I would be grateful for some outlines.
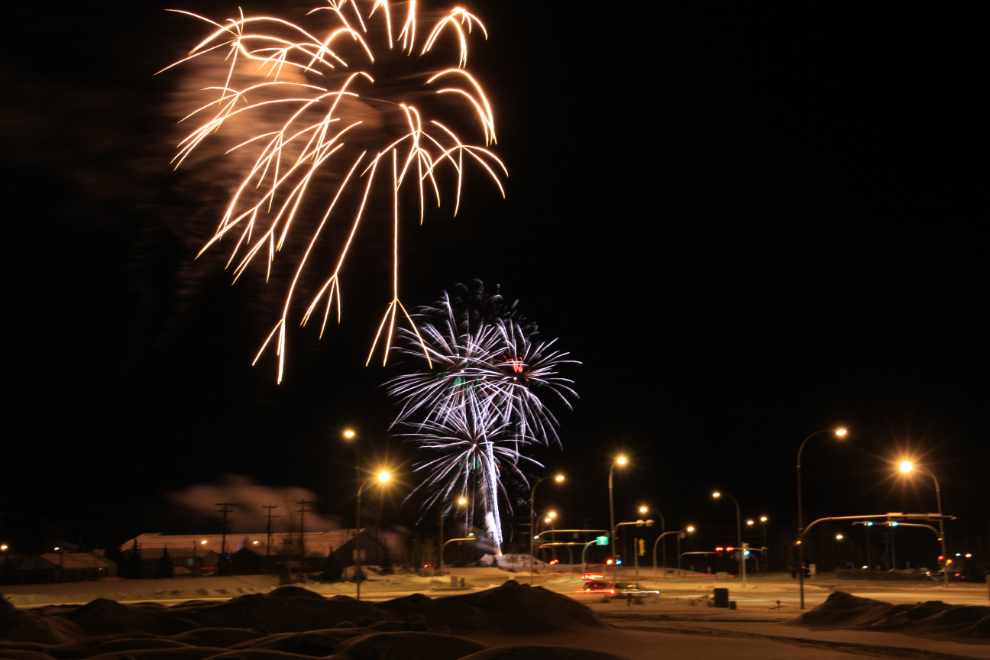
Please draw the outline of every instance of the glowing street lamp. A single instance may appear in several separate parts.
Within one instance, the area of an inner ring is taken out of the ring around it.
[[[616,579],[617,571],[617,566],[615,560],[617,556],[616,552],[615,533],[616,531],[614,513],[613,484],[613,473],[615,465],[625,466],[628,460],[624,455],[620,455],[612,462],[609,472],[609,488],[610,510],[610,526],[611,540],[613,579],[613,583]]]
[[[445,509],[444,505],[442,502],[439,508],[439,534],[440,540],[439,549],[439,574],[443,576],[443,552],[445,545],[443,538],[443,525]],[[466,497],[462,496],[458,498],[457,503],[459,507],[465,507],[468,501]],[[465,522],[465,527],[467,526]]]
[[[738,501],[732,496],[726,493],[725,495],[730,498],[734,502],[737,512],[737,537],[739,557],[740,573],[743,580],[743,587],[745,588],[747,584],[745,557],[745,551],[741,539],[741,514]],[[719,499],[723,494],[716,490],[711,496],[715,499]]]
[[[763,544],[762,548],[763,552],[763,560],[765,571],[769,573],[768,548],[766,524],[768,521],[768,516],[761,516],[759,519],[763,534]]]
[[[359,527],[355,531],[355,556],[356,574],[355,578],[356,582],[356,599],[360,601],[361,573],[361,531]],[[357,492],[357,516],[360,517],[361,503],[361,494],[366,486],[376,481],[383,485],[390,480],[390,473],[386,471],[381,471],[377,475],[370,477],[361,483]]]
[[[800,599],[800,609],[804,610],[804,592],[803,587],[804,575],[803,545],[800,541],[804,531],[802,511],[801,472],[801,457],[804,446],[812,437],[824,433],[832,433],[840,439],[845,437],[849,432],[844,428],[841,427],[836,429],[826,429],[815,432],[806,437],[800,446],[797,456],[797,490],[798,512],[798,539],[797,543],[798,551],[798,568]]]
[[[917,466],[911,461],[907,460],[903,460],[899,465],[901,472],[905,474],[916,471],[931,477],[934,482],[936,494],[939,519],[939,533],[942,551],[942,556],[948,559],[946,548],[944,528],[944,520],[942,517],[942,508],[939,482],[933,473],[924,468]],[[947,560],[943,567],[944,586],[949,587],[949,574]]]
[[[543,477],[535,482],[531,490],[530,507],[530,514],[529,518],[530,524],[531,537],[530,542],[530,584],[533,585],[534,565],[535,539],[537,538],[536,529],[536,521],[534,512],[535,502],[535,493],[538,485],[543,481],[552,477]],[[562,483],[565,479],[564,474],[559,474],[551,478],[558,483]]]
[[[689,526],[682,530],[676,530],[668,532],[662,532],[654,542],[653,551],[654,575],[654,580],[656,580],[656,552],[657,546],[664,537],[670,534],[677,534],[677,544],[678,570],[680,570],[680,539],[686,536],[687,533],[691,533],[695,531],[695,526]],[[666,578],[666,566],[664,566],[665,572],[664,578]]]
[[[644,514],[648,513],[649,510],[647,506],[640,506],[639,508],[639,512],[640,514]]]

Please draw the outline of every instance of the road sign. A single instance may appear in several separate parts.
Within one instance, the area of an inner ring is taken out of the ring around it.
[[[607,536],[599,536],[596,540],[596,544],[599,546],[604,546],[608,545],[609,541],[609,537]]]

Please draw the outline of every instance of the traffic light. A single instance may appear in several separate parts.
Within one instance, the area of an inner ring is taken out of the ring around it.
[[[643,539],[639,539],[639,556],[645,556],[646,552],[645,545],[645,540]]]

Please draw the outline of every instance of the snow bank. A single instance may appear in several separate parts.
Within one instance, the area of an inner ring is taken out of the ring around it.
[[[793,620],[791,624],[817,629],[850,629],[899,632],[921,637],[938,637],[943,635],[976,639],[990,639],[990,606],[962,606],[950,605],[940,601],[930,601],[913,605],[896,605],[871,599],[858,597],[841,591],[836,591],[830,595],[824,603]]]
[[[624,660],[619,656],[593,650],[541,645],[509,645],[487,650],[463,657],[462,660]]]
[[[384,656],[396,660],[523,659],[535,656],[547,660],[606,660],[617,656],[551,646],[500,647],[488,649],[487,645],[456,635],[457,631],[480,631],[498,635],[556,631],[586,631],[605,628],[589,608],[563,595],[511,581],[489,590],[435,599],[419,594],[374,604],[339,595],[327,598],[311,590],[293,586],[278,588],[266,594],[244,594],[223,602],[191,600],[171,606],[150,602],[128,605],[100,597],[84,605],[62,605],[20,610],[0,597],[0,656],[33,660],[61,660],[84,657],[99,660],[291,660],[295,658],[332,657],[338,660],[375,660]]]

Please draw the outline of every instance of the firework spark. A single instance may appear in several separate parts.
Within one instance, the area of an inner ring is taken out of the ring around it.
[[[180,143],[174,162],[177,168],[208,140],[233,124],[241,127],[253,116],[263,128],[225,150],[246,154],[245,171],[212,237],[199,254],[228,237],[235,242],[227,266],[233,266],[234,282],[253,265],[263,261],[267,282],[275,256],[299,232],[305,247],[291,280],[278,320],[254,359],[255,364],[274,338],[278,360],[278,381],[283,380],[287,324],[305,272],[322,269],[324,273],[298,319],[303,326],[322,308],[321,338],[333,307],[341,321],[341,273],[363,220],[376,200],[389,199],[392,217],[392,295],[368,356],[368,364],[384,336],[384,360],[388,358],[400,312],[415,337],[419,332],[399,298],[399,222],[403,189],[417,198],[421,224],[430,198],[439,206],[445,178],[453,180],[454,215],[458,214],[466,165],[479,166],[505,196],[498,172],[507,173],[502,162],[487,148],[496,141],[493,111],[479,81],[466,70],[469,36],[476,31],[488,36],[479,18],[457,7],[426,30],[420,29],[416,1],[408,2],[400,26],[388,0],[329,0],[328,5],[311,11],[319,29],[309,29],[273,16],[238,16],[222,23],[181,11],[216,27],[183,59],[169,67],[213,57],[225,59],[224,77],[206,91],[213,98],[182,120],[200,122]],[[341,213],[349,193],[356,208],[345,240],[330,249],[337,256],[326,261],[328,225]],[[456,39],[457,66],[418,72],[436,58],[441,40]],[[328,202],[317,221],[306,221],[307,199],[324,195]],[[468,118],[480,143],[461,135],[446,118],[455,107],[453,124]]]
[[[561,366],[578,363],[552,347],[555,342],[536,342],[537,328],[518,313],[515,304],[505,305],[500,295],[487,296],[480,284],[473,292],[462,286],[453,300],[445,291],[437,305],[418,308],[414,315],[419,322],[420,336],[402,328],[395,350],[419,360],[424,349],[434,368],[394,377],[387,385],[389,393],[403,404],[394,424],[411,429],[406,438],[430,456],[416,467],[426,473],[420,487],[432,492],[424,506],[443,505],[456,494],[467,495],[474,503],[474,508],[484,514],[489,537],[497,552],[502,543],[498,493],[506,494],[503,479],[513,476],[526,483],[520,464],[540,465],[522,453],[528,444],[558,442],[557,421],[540,397],[548,393],[570,407],[569,398],[578,398],[570,380],[557,375]]]
[[[504,484],[511,477],[526,485],[526,479],[518,464],[522,462],[540,468],[539,463],[518,453],[518,438],[500,418],[495,408],[473,399],[461,399],[458,405],[453,408],[439,421],[428,420],[416,426],[417,431],[406,436],[425,456],[416,466],[415,470],[424,472],[424,478],[414,491],[423,489],[431,492],[424,503],[425,509],[434,506],[443,507],[458,496],[465,497],[470,503],[465,512],[465,523],[469,528],[475,524],[475,515],[481,515],[490,542],[498,555],[503,542],[502,525],[499,510],[501,501],[511,512],[511,503]]]
[[[396,350],[415,357],[425,350],[429,363],[437,368],[399,376],[388,382],[389,394],[404,404],[395,423],[406,423],[419,413],[423,413],[427,421],[436,422],[458,411],[464,399],[474,400],[476,408],[491,407],[508,430],[529,441],[560,443],[556,432],[557,420],[540,398],[547,393],[570,408],[570,398],[577,399],[572,380],[559,376],[561,366],[579,363],[567,358],[568,354],[553,349],[557,339],[547,342],[536,341],[537,327],[527,322],[511,307],[503,307],[501,296],[486,296],[480,288],[473,300],[488,310],[484,312],[468,304],[459,310],[446,292],[435,306],[419,308],[415,315],[420,321],[419,334],[414,335],[404,329]]]

